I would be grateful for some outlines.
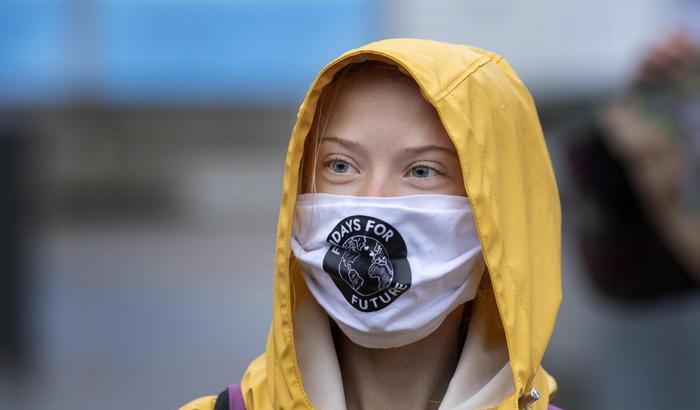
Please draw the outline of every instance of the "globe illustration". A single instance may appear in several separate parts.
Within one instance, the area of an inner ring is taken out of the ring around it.
[[[343,251],[340,260],[338,269],[341,276],[359,295],[369,296],[390,286],[394,276],[394,269],[383,245],[374,238],[362,235],[356,235],[347,239],[340,247]]]

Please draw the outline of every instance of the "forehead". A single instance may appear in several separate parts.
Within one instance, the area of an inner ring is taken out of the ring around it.
[[[401,148],[407,145],[432,144],[453,147],[434,107],[424,99],[417,84],[410,78],[398,72],[389,69],[368,67],[362,71],[355,72],[352,77],[340,79],[330,94],[330,100],[325,109],[328,117],[323,134],[330,134],[362,142],[368,140],[375,144],[385,143],[389,147]]]

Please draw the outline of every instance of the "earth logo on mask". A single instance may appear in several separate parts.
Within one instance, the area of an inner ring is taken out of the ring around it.
[[[346,218],[339,222],[328,235],[327,240],[331,245],[324,258],[323,269],[332,279],[345,298],[355,309],[365,312],[379,311],[391,303],[411,287],[411,273],[407,258],[406,245],[401,235],[393,226],[377,218],[360,215],[354,215]]]

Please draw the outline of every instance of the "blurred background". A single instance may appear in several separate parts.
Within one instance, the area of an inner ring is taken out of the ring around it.
[[[695,44],[700,44],[700,2],[662,0],[398,1],[284,0],[0,0],[0,409],[173,409],[196,397],[220,392],[227,383],[237,382],[251,359],[262,352],[271,315],[273,252],[284,156],[295,115],[307,88],[325,63],[350,48],[384,37],[419,37],[472,44],[500,53],[510,61],[535,96],[560,187],[564,218],[563,269],[564,299],[556,329],[544,363],[561,385],[555,403],[567,409],[695,409],[700,363],[700,309],[697,234],[700,140],[694,131],[700,118]]]

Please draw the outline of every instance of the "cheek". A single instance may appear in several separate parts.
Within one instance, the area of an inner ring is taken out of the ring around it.
[[[465,186],[464,179],[459,160],[450,158],[450,159],[443,161],[445,173],[441,180],[440,186],[437,189],[439,194],[462,196],[467,197]]]
[[[356,195],[357,183],[340,183],[340,181],[334,181],[329,178],[328,171],[325,167],[325,165],[319,161],[314,169],[312,164],[309,168],[308,177],[305,182],[306,189],[305,192],[323,193],[341,195]],[[315,180],[311,178],[315,174]]]
[[[452,182],[452,189],[454,189],[454,195],[464,196],[466,197],[467,195],[464,178],[461,169],[458,164],[456,171],[453,178],[451,178]]]
[[[444,185],[439,188],[439,192],[435,192],[447,195],[463,196],[467,197],[466,192],[464,181],[461,172],[457,173],[445,178]]]
[[[323,175],[322,171],[318,171],[315,184],[315,193],[324,193],[337,195],[360,196],[366,196],[365,191],[365,181],[358,179],[347,181],[341,183],[338,181],[330,180]]]
[[[308,167],[304,166],[302,170],[300,189],[301,194],[302,193],[308,193],[312,192],[311,182],[312,180],[312,176]]]
[[[309,193],[313,192],[313,188],[314,174],[315,173],[314,166],[314,162],[313,158],[305,158],[302,163],[301,174],[301,193]],[[318,178],[316,182],[318,185]]]
[[[441,195],[449,195],[464,196],[460,190],[460,186],[458,184],[454,183],[446,178],[440,178],[435,180],[422,182],[412,182],[406,183],[402,189],[404,195],[432,194]]]
[[[465,182],[461,179],[454,181],[453,182],[450,186],[450,190],[451,192],[447,195],[451,195],[462,196],[466,197],[467,195],[464,183]]]
[[[407,192],[403,195],[420,194],[436,194],[443,195],[466,196],[466,192],[463,180],[459,175],[443,175],[423,180],[417,179],[409,179],[405,180],[404,189]]]

